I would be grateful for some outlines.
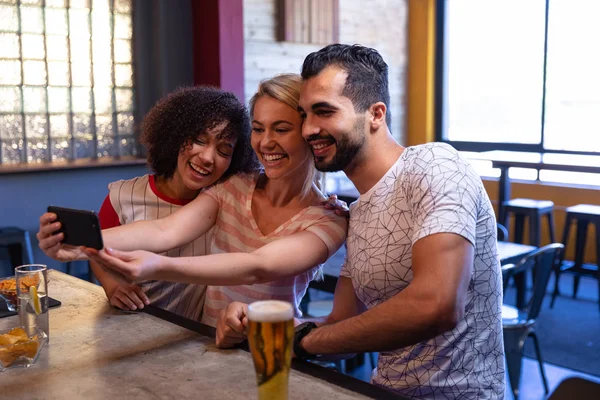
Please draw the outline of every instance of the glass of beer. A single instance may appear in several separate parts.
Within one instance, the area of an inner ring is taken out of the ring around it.
[[[259,400],[284,400],[288,398],[288,382],[293,348],[294,328],[294,309],[290,303],[276,300],[267,300],[251,303],[248,307],[248,340],[257,376]]]

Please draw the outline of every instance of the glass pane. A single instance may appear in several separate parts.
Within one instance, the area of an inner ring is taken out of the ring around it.
[[[43,33],[43,28],[42,7],[29,7],[21,6],[21,31],[25,33]]]
[[[78,62],[76,63],[72,63],[71,68],[72,82],[73,86],[91,86],[91,65],[87,62]]]
[[[118,129],[119,135],[132,135],[134,130],[134,119],[133,114],[129,113],[121,113],[117,115]]]
[[[20,58],[19,44],[19,40],[17,34],[7,33],[0,33],[0,58]]]
[[[72,88],[72,104],[73,112],[80,113],[91,113],[91,92],[90,88],[85,87],[83,88]]]
[[[114,11],[117,12],[127,13],[127,14],[131,13],[132,9],[132,7],[131,0],[115,0],[114,3]]]
[[[66,1],[67,0],[46,0],[45,3],[46,7],[54,7],[58,8],[65,7],[67,6]]]
[[[22,44],[23,58],[28,59],[33,59],[42,60],[45,58],[44,37],[43,35],[33,35],[24,34],[22,37]]]
[[[11,139],[17,139],[23,137],[23,130],[22,119],[21,115],[0,115],[0,137],[2,140]]]
[[[587,151],[600,152],[600,76],[600,52],[590,50],[596,47],[596,41],[600,34],[600,27],[596,21],[600,10],[600,2],[584,0],[552,0],[549,11],[547,69],[544,148],[556,150]],[[550,173],[552,177],[570,176]],[[588,178],[577,182],[587,182]]]
[[[540,117],[543,80],[545,9],[545,0],[506,0],[499,2],[472,0],[446,1],[447,19],[446,28],[447,68],[446,72],[447,92],[446,139],[460,141],[520,143],[540,143],[541,137]]]
[[[93,138],[90,134],[89,138],[77,138],[75,141],[75,156],[77,159],[86,158],[92,158],[94,155],[94,145]]]
[[[93,0],[92,3],[92,8],[95,10],[100,10],[109,11],[109,0]]]
[[[45,12],[46,26],[46,33],[49,35],[58,35],[65,36],[68,34],[67,13],[66,9],[62,9],[46,8]]]
[[[90,33],[89,18],[89,10],[85,9],[70,9],[69,12],[70,36],[72,40],[76,38],[88,38]],[[71,7],[73,3],[71,0]]]
[[[24,84],[31,85],[46,85],[46,67],[45,62],[41,61],[23,61],[24,79]]]
[[[69,4],[71,8],[90,8],[90,1],[88,0],[70,0],[70,2]]]
[[[94,62],[93,67],[94,86],[112,87],[112,65],[109,58],[107,59],[99,59],[102,60],[98,62]]]
[[[53,138],[61,137],[69,135],[68,115],[64,114],[65,115],[50,115],[50,136]]]
[[[0,71],[3,71],[0,74],[0,84],[7,85],[17,85],[21,84],[21,65],[20,61],[14,60],[0,60]]]
[[[106,136],[98,135],[97,142],[98,140],[97,157],[117,156],[117,147],[115,143],[115,139],[114,136]]]
[[[103,136],[114,136],[113,126],[112,122],[112,115],[95,115],[96,127],[96,133],[98,137]]]
[[[133,90],[127,89],[115,89],[116,101],[116,107],[117,111],[133,111]]]
[[[34,114],[32,115],[25,115],[25,121],[26,135],[28,139],[35,138],[47,138],[48,134],[47,123],[47,119],[45,114]]]
[[[132,64],[115,64],[115,85],[118,86],[132,87],[133,83],[132,79],[133,77]]]
[[[22,162],[23,156],[23,140],[13,140],[11,141],[2,142],[2,164],[16,164]]]
[[[71,38],[70,44],[71,46],[71,60],[74,62],[82,62],[89,63],[90,55],[90,46],[91,46],[90,42],[87,38],[83,38],[77,39]]]
[[[90,123],[91,119],[89,115],[81,114],[77,114],[73,116],[73,135],[78,138],[88,139],[93,138],[92,131],[90,127]]]
[[[130,15],[120,14],[114,14],[114,37],[117,38],[130,39],[132,36],[132,23]]]
[[[114,40],[114,50],[115,62],[122,63],[128,63],[132,61],[131,41],[127,40]]]
[[[21,112],[21,94],[19,89],[15,87],[0,87],[0,112]]]
[[[0,3],[15,4],[17,3],[17,0],[0,0]]]
[[[600,179],[600,174],[588,173],[572,172],[562,171],[544,170],[540,170],[540,180],[545,181],[552,182],[565,183],[577,185],[583,185],[598,186]]]
[[[59,36],[46,36],[47,56],[48,60],[68,61],[68,46],[67,37]]]
[[[28,140],[27,143],[28,152],[27,157],[27,162],[31,163],[35,163],[47,161],[48,157],[48,142],[46,137],[42,139],[38,139]]]
[[[109,88],[95,88],[94,91],[94,105],[96,114],[105,114],[112,113],[113,109],[112,102],[112,90]]]
[[[134,156],[138,154],[136,142],[133,136],[129,136],[125,137],[120,137],[120,155],[123,156]]]
[[[111,15],[108,9],[99,11],[94,8],[91,15],[92,21],[92,35],[100,41],[107,38],[111,36]]]
[[[68,63],[64,62],[48,62],[48,81],[49,85],[60,86],[69,86],[69,67]]]
[[[17,7],[8,5],[0,5],[0,30],[4,31],[17,32],[18,30],[18,12]]]
[[[42,0],[21,0],[21,4],[30,5],[36,5],[41,6],[42,4]]]
[[[70,139],[67,137],[61,137],[57,138],[53,138],[51,141],[51,157],[52,161],[65,161],[70,159],[71,150]]]
[[[70,111],[70,92],[69,88],[63,87],[48,87],[48,109],[50,113],[65,113]]]

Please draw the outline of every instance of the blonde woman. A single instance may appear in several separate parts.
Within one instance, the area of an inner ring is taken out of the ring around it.
[[[105,250],[98,252],[85,248],[85,255],[133,281],[153,279],[209,285],[202,322],[215,326],[221,312],[232,301],[248,302],[265,299],[280,299],[294,303],[297,316],[301,315],[299,304],[310,282],[318,274],[320,265],[338,250],[346,238],[347,218],[322,204],[326,199],[315,183],[317,175],[311,151],[301,134],[302,120],[297,108],[301,83],[299,75],[285,74],[262,82],[250,102],[252,126],[251,145],[263,167],[261,171],[249,174],[239,174],[203,192],[194,200],[166,218],[150,221],[142,221],[103,231]],[[210,256],[171,258],[156,254],[189,242],[214,227]],[[80,250],[58,244],[51,234],[58,228],[42,223],[40,229],[40,247],[51,257],[71,258],[83,256]]]

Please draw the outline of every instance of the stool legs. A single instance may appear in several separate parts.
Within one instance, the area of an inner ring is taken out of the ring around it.
[[[554,289],[551,301],[550,308],[554,308],[553,307],[556,297],[560,294],[559,287],[559,281],[561,273],[561,269],[563,264],[566,251],[562,251],[561,258],[560,262],[555,270],[555,278]],[[565,221],[563,230],[562,243],[566,248],[568,241],[570,230],[571,223],[571,219],[569,215],[567,215]]]
[[[575,263],[572,269],[575,271],[573,287],[573,298],[576,298],[581,276],[580,273],[583,264],[584,258],[584,253],[587,239],[587,235],[588,221],[578,220],[577,223],[576,250],[575,259]]]
[[[547,220],[549,227],[550,241],[551,243],[555,243],[557,241],[555,241],[554,222],[553,213],[548,213],[547,216]]]

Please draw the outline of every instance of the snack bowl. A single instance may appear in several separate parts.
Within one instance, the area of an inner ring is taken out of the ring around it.
[[[45,333],[38,329],[33,336],[28,336],[25,330],[21,326],[7,330],[0,331],[0,372],[13,368],[20,367],[29,367],[35,363],[42,349],[47,342],[47,337]]]

